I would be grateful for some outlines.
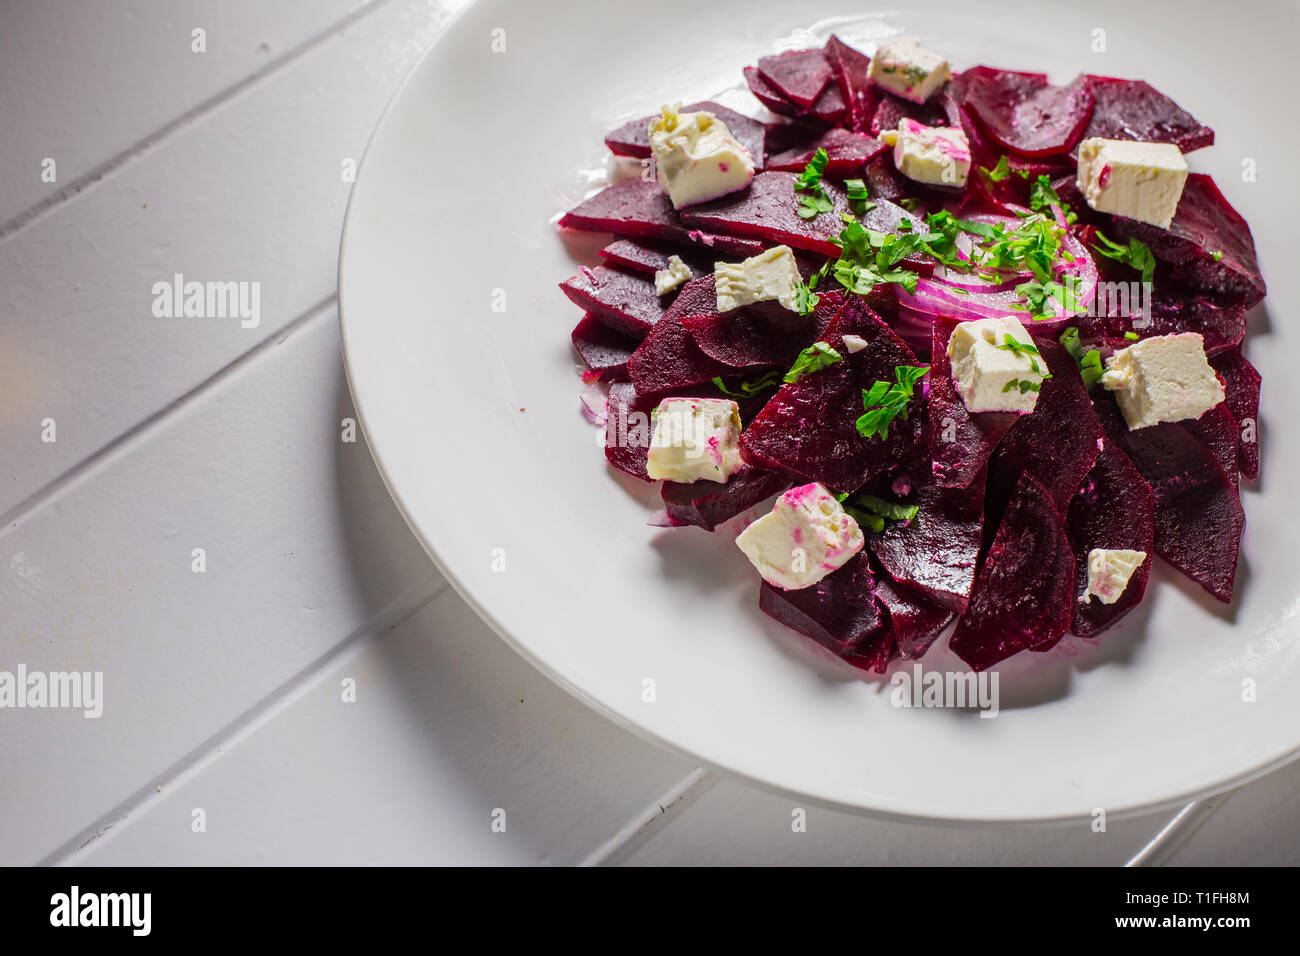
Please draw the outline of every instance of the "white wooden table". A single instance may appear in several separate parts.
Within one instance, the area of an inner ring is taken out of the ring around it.
[[[1300,764],[1186,812],[1111,822],[1108,828],[949,829],[870,820],[809,807],[807,833],[791,832],[792,800],[725,780],[639,741],[568,697],[515,655],[448,589],[390,504],[363,442],[341,440],[351,408],[339,354],[335,291],[338,236],[350,185],[345,174],[403,75],[466,0],[27,0],[0,4],[0,390],[0,670],[104,672],[104,713],[97,720],[68,709],[0,709],[0,863],[901,863],[1235,863],[1300,863]],[[192,279],[260,282],[260,322],[251,329],[232,319],[155,317],[152,286],[179,273]]]

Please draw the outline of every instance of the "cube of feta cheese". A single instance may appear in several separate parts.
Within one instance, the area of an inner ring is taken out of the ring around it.
[[[738,446],[738,439],[742,428],[737,403],[731,400],[690,398],[667,398],[660,402],[654,413],[654,427],[648,452],[647,471],[650,478],[686,482],[706,480],[724,483],[742,466]]]
[[[1088,582],[1086,590],[1080,598],[1080,603],[1087,603],[1095,595],[1103,604],[1114,604],[1123,593],[1133,573],[1147,558],[1146,552],[1126,549],[1091,549],[1088,558]]]
[[[916,103],[924,103],[947,82],[950,72],[950,63],[937,54],[922,49],[914,38],[899,37],[880,45],[870,63],[869,78],[893,94]]]
[[[1146,338],[1114,353],[1106,362],[1106,370],[1099,379],[1104,387],[1115,392],[1117,401],[1130,430],[1160,423],[1198,418],[1225,399],[1224,388],[1209,364],[1204,350],[1203,339],[1199,333],[1188,332]]]
[[[755,164],[747,149],[737,141],[725,123],[709,112],[679,113],[677,107],[665,106],[661,116],[651,120],[648,128],[650,144],[656,165],[658,181],[676,208],[701,203],[745,188],[753,178]]]
[[[848,334],[843,336],[842,340],[846,351],[852,354],[862,350],[866,348],[868,344],[866,340],[860,336]]]
[[[1098,211],[1114,214],[1167,229],[1173,220],[1188,174],[1188,166],[1178,146],[1173,144],[1094,138],[1082,140],[1078,149],[1077,184],[1090,207]]]
[[[797,311],[796,296],[801,280],[798,266],[791,249],[782,244],[739,263],[715,263],[715,283],[718,312],[725,313],[742,306],[774,300],[788,310]]]
[[[674,254],[669,257],[667,269],[656,270],[654,277],[655,287],[657,295],[663,295],[680,285],[690,280],[692,275],[690,267],[678,256]]]
[[[965,405],[972,412],[1003,411],[1032,412],[1036,404],[1042,382],[1048,375],[1047,367],[1023,324],[1013,316],[961,322],[955,327],[947,346],[952,380]]]
[[[961,188],[966,185],[971,165],[971,154],[968,139],[964,131],[954,128],[930,127],[909,118],[900,119],[898,130],[885,132],[881,139],[894,147],[894,163],[900,173],[915,181],[927,184]]]
[[[736,539],[737,545],[769,584],[789,590],[809,587],[843,565],[864,546],[864,537],[856,521],[842,507],[839,501],[819,483],[811,483],[785,492],[778,498],[772,511],[750,524]]]

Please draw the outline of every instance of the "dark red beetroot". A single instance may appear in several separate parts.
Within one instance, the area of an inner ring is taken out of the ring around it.
[[[871,198],[876,201],[885,200],[896,203],[906,198],[915,191],[914,184],[898,173],[894,165],[891,152],[886,151],[866,163],[862,177],[868,187]]]
[[[645,276],[599,266],[593,269],[583,266],[579,273],[566,280],[560,287],[571,301],[599,318],[613,329],[640,340],[664,314],[664,306],[656,293],[653,280]]]
[[[869,547],[894,580],[945,608],[959,612],[965,608],[974,580],[983,533],[985,482],[983,472],[964,489],[941,488],[929,477],[922,462],[917,468],[916,480],[905,479],[914,489],[908,494],[884,493],[884,497],[920,508],[916,518],[909,522],[886,522],[883,532],[869,536]]]
[[[930,427],[929,435],[934,482],[940,487],[963,488],[981,476],[996,445],[1020,416],[1013,412],[992,412],[970,413],[951,380],[951,368],[946,348],[956,320],[936,320],[932,325],[932,350],[927,405]]]
[[[880,94],[877,86],[871,82],[868,75],[870,58],[839,40],[837,36],[832,36],[826,44],[825,51],[836,85],[846,105],[845,125],[848,129],[860,132],[869,132],[870,120],[874,113],[877,100]]]
[[[612,232],[630,236],[651,238],[692,245],[703,250],[747,257],[758,254],[764,248],[761,243],[729,236],[707,234],[682,224],[669,199],[657,182],[634,177],[613,184],[582,203],[559,220],[560,227],[599,232]]]
[[[1141,602],[1153,562],[1150,556],[1136,569],[1124,591],[1114,604],[1105,604],[1095,598],[1080,602],[1088,584],[1088,554],[1094,548],[1138,550],[1154,555],[1154,500],[1150,486],[1123,452],[1111,440],[1106,440],[1096,462],[1069,505],[1067,515],[1067,531],[1074,548],[1076,564],[1072,632],[1083,637],[1094,637],[1117,622]]]
[[[1036,337],[1035,342],[1053,376],[1043,381],[1034,412],[1020,417],[1003,437],[992,457],[990,480],[990,518],[997,515],[1023,472],[1034,476],[1048,492],[1052,503],[1061,515],[1096,459],[1103,430],[1073,358],[1053,341]]]
[[[665,482],[662,489],[662,496],[668,517],[683,525],[694,525],[711,532],[720,524],[789,487],[790,480],[778,474],[744,466],[724,484],[706,481],[689,483]]]
[[[776,55],[761,57],[758,62],[758,74],[772,87],[788,100],[805,109],[810,109],[831,79],[831,68],[823,51],[819,49],[789,51]]]
[[[845,193],[838,185],[824,180],[822,187],[835,206],[835,210],[804,220],[797,215],[799,204],[794,188],[795,174],[787,172],[765,172],[757,175],[747,189],[729,196],[683,210],[682,221],[694,226],[762,240],[771,244],[782,244],[821,255],[838,257],[840,250],[835,241],[844,225],[842,214],[850,211]],[[864,227],[882,232],[894,232],[902,219],[909,219],[914,227],[920,227],[922,222],[892,203],[875,198],[876,206],[858,219]]]
[[[1024,649],[1048,650],[1065,634],[1074,612],[1075,558],[1058,511],[1053,505],[1050,491],[1027,472],[1019,478],[986,558],[982,561],[969,602],[950,642],[951,649],[976,671],[984,670]]]
[[[828,157],[826,173],[838,177],[854,176],[859,172],[861,165],[887,149],[884,143],[865,135],[834,127],[811,140],[769,158],[766,169],[801,172],[812,159],[817,149],[826,149]]]
[[[1213,357],[1211,364],[1225,385],[1227,407],[1235,420],[1238,431],[1238,464],[1240,472],[1247,478],[1253,480],[1259,475],[1258,419],[1261,379],[1257,370],[1236,350]]]
[[[857,296],[851,296],[820,338],[841,353],[842,360],[781,387],[740,437],[741,456],[751,465],[781,472],[800,482],[818,481],[839,492],[853,492],[875,476],[913,456],[924,444],[925,426],[921,386],[917,386],[905,421],[900,414],[889,428],[888,439],[862,437],[855,424],[863,412],[863,391],[878,381],[895,382],[895,366],[918,364],[912,352]],[[867,348],[848,354],[842,342],[844,334],[858,335],[868,342]]]
[[[1086,79],[1095,104],[1092,116],[1080,139],[1098,137],[1112,139],[1176,143],[1184,153],[1214,144],[1214,131],[1203,125],[1171,99],[1142,80],[1129,80],[1089,75]]]
[[[1152,488],[1155,502],[1155,547],[1158,554],[1222,602],[1231,602],[1244,514],[1233,482],[1228,479],[1213,451],[1178,423],[1164,423],[1135,430],[1127,429],[1117,407],[1109,396],[1098,396],[1097,407],[1109,436],[1123,449]]]
[[[787,98],[775,87],[763,78],[756,67],[748,66],[743,69],[744,76],[750,90],[761,103],[774,113],[781,116],[794,117],[800,113],[799,107]]]
[[[765,152],[765,127],[761,122],[714,102],[705,101],[682,107],[683,112],[707,111],[712,113],[727,126],[733,135],[749,152],[755,166],[762,169]],[[626,123],[605,136],[605,144],[616,155],[643,159],[651,156],[648,132],[648,125],[655,116],[649,116]]]
[[[684,314],[681,323],[705,355],[734,369],[773,365],[784,371],[792,365],[800,352],[819,336],[843,303],[843,295],[836,290],[821,295],[812,315],[804,316],[788,311],[773,301],[752,307],[744,307],[722,314],[716,312],[716,299],[713,312]]]
[[[615,381],[627,379],[626,363],[638,343],[635,339],[612,330],[592,314],[587,313],[574,329],[571,336],[574,348],[591,371],[587,377],[605,381]]]
[[[1245,310],[1241,305],[1220,305],[1186,290],[1167,286],[1152,294],[1149,324],[1138,299],[1130,295],[1129,315],[1125,315],[1121,295],[1107,296],[1107,310],[1111,315],[1082,315],[1071,321],[1079,328],[1081,340],[1093,344],[1103,344],[1113,349],[1123,348],[1133,343],[1124,337],[1130,331],[1142,338],[1186,332],[1201,333],[1207,355],[1212,356],[1237,349],[1244,338],[1246,329]],[[1136,272],[1128,269],[1121,282],[1140,282]],[[1099,262],[1107,262],[1103,257],[1097,257]]]
[[[1239,493],[1238,438],[1237,424],[1225,401],[1206,412],[1199,419],[1182,421],[1178,423],[1211,450],[1234,491]]]
[[[760,592],[760,608],[781,623],[814,640],[858,668],[883,674],[893,654],[894,644],[887,614],[874,598],[875,580],[865,553],[861,552],[843,566],[816,584],[800,590],[784,590],[763,582]]]
[[[984,70],[969,76],[964,88],[964,105],[979,122],[985,132],[1001,146],[1027,156],[1047,156],[1066,153],[1077,141],[1092,115],[1093,101],[1086,77],[1081,76],[1065,87],[1052,87],[1044,75],[1006,71]]]
[[[653,395],[710,381],[715,377],[732,374],[734,370],[710,358],[702,352],[681,323],[681,316],[694,313],[716,311],[716,295],[713,276],[709,275],[689,282],[682,286],[677,298],[628,360],[628,372],[640,395]]]
[[[673,255],[679,256],[691,270],[693,279],[713,272],[715,256],[701,254],[700,248],[678,248],[666,243],[619,239],[599,251],[599,255],[609,265],[628,271],[652,276],[658,271],[669,268],[669,258]]]
[[[948,118],[939,98],[932,99],[923,104],[914,103],[900,98],[888,93],[881,93],[866,131],[875,137],[888,130],[897,130],[900,119],[909,118],[928,126],[948,126]]]
[[[650,481],[647,471],[648,453],[652,431],[649,416],[658,401],[638,395],[632,384],[620,382],[611,385],[607,400],[607,413],[605,437],[605,453],[610,465],[631,476],[646,481]]]
[[[1111,217],[1105,234],[1122,243],[1134,236],[1146,243],[1171,277],[1193,289],[1221,296],[1226,300],[1250,307],[1265,297],[1266,287],[1258,266],[1253,238],[1247,223],[1223,196],[1209,175],[1194,173],[1189,175],[1173,221],[1168,231],[1123,217]]]
[[[888,613],[895,642],[902,657],[907,660],[915,660],[921,658],[954,616],[953,612],[932,604],[907,592],[890,580],[888,574],[877,571],[875,597]]]

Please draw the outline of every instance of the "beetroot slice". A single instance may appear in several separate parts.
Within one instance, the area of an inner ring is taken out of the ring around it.
[[[1076,562],[1072,632],[1082,637],[1094,637],[1117,622],[1141,602],[1153,563],[1150,557],[1135,570],[1124,591],[1114,604],[1105,604],[1093,597],[1083,604],[1079,600],[1088,589],[1088,554],[1094,548],[1139,550],[1154,555],[1154,499],[1150,486],[1115,442],[1105,440],[1102,451],[1067,509],[1067,531],[1074,548]]]
[[[1210,357],[1237,349],[1243,341],[1246,330],[1245,309],[1239,305],[1220,305],[1194,293],[1168,286],[1152,295],[1149,323],[1137,323],[1134,319],[1143,319],[1143,308],[1130,305],[1130,315],[1081,315],[1071,321],[1078,327],[1081,339],[1091,344],[1102,344],[1112,349],[1121,349],[1133,343],[1124,334],[1131,332],[1143,338],[1195,331],[1202,335],[1205,351]],[[1133,281],[1137,274],[1129,270],[1119,281]]]
[[[1154,491],[1155,549],[1159,555],[1225,604],[1231,601],[1244,515],[1236,490],[1210,448],[1177,423],[1165,423],[1128,431],[1112,398],[1100,396],[1097,405],[1108,434],[1124,450]]]
[[[633,353],[627,362],[628,372],[640,395],[657,395],[671,390],[709,382],[712,378],[735,373],[731,369],[704,354],[681,323],[683,314],[716,312],[716,296],[713,275],[687,282],[681,289],[676,300]]]
[[[765,152],[765,128],[761,122],[712,101],[703,101],[682,107],[683,112],[709,111],[725,124],[738,142],[748,150],[755,166],[762,169]],[[652,155],[648,133],[648,125],[655,116],[649,116],[626,123],[605,136],[606,146],[616,155],[644,159]]]
[[[685,244],[704,250],[746,257],[758,254],[764,249],[761,243],[730,236],[707,234],[683,225],[669,199],[657,182],[631,178],[614,183],[563,216],[559,222],[560,227],[659,239]]]
[[[575,349],[596,379],[606,381],[619,381],[627,378],[626,363],[638,343],[635,339],[612,330],[592,314],[587,313],[574,329],[571,337]]]
[[[713,257],[701,254],[700,249],[676,248],[669,244],[627,239],[619,239],[599,251],[600,258],[611,266],[653,277],[655,272],[669,268],[669,258],[673,255],[679,256],[691,270],[693,279],[713,272]]]
[[[778,471],[800,482],[818,481],[839,492],[854,492],[870,479],[914,455],[924,442],[925,419],[919,382],[906,419],[895,417],[885,440],[877,435],[867,439],[857,432],[856,421],[863,413],[863,391],[878,381],[895,382],[895,366],[918,364],[912,352],[857,296],[851,296],[820,339],[842,354],[842,360],[781,387],[741,436],[740,447],[743,459],[754,466]],[[855,353],[847,353],[842,340],[846,333],[864,338],[869,345]]]
[[[758,62],[758,73],[766,82],[788,100],[805,109],[811,108],[831,79],[831,69],[824,52],[820,49],[790,51],[776,55],[761,57]]]
[[[1257,437],[1261,378],[1257,370],[1236,350],[1213,357],[1211,364],[1225,385],[1226,404],[1234,419],[1238,430],[1238,466],[1241,473],[1251,481],[1258,477],[1260,455]]]
[[[826,149],[828,158],[826,173],[832,176],[843,177],[855,175],[863,164],[886,150],[885,144],[871,137],[834,127],[811,141],[770,157],[765,168],[800,173],[813,158],[817,149]]]
[[[743,68],[743,73],[748,86],[757,99],[772,112],[782,116],[793,117],[797,116],[800,111],[799,107],[787,98],[775,87],[766,81],[754,66]]]
[[[921,658],[955,616],[951,611],[932,604],[907,592],[890,580],[887,574],[882,573],[877,575],[875,583],[875,597],[888,613],[893,636],[901,656],[906,660],[916,660]]]
[[[841,248],[834,242],[844,225],[842,214],[850,211],[845,193],[834,183],[823,181],[822,187],[835,206],[834,211],[820,214],[806,221],[797,215],[799,204],[794,187],[795,173],[775,171],[757,174],[748,188],[729,196],[683,210],[682,221],[697,227],[782,244],[821,255],[838,257]],[[908,219],[915,228],[923,228],[922,222],[891,202],[880,200],[872,193],[877,205],[858,219],[864,227],[881,232],[895,233],[900,220]]]
[[[890,152],[886,151],[867,162],[864,168],[863,178],[873,201],[885,200],[896,203],[912,195],[914,184],[897,172]]]
[[[998,442],[1019,418],[1015,412],[970,412],[952,382],[950,363],[947,354],[948,341],[956,324],[955,320],[936,320],[932,325],[932,351],[927,404],[930,426],[930,444],[934,481],[939,487],[964,488],[982,474]]]
[[[644,276],[599,266],[594,268],[582,267],[579,273],[566,280],[560,287],[571,301],[599,318],[613,329],[640,340],[664,314],[664,307],[655,291],[654,281]]]
[[[860,552],[846,564],[814,585],[799,590],[784,590],[763,582],[760,591],[760,609],[776,620],[820,644],[857,668],[884,673],[894,648],[888,615],[875,599],[875,580],[865,553]]]
[[[821,296],[813,313],[805,317],[786,310],[777,303],[769,302],[720,314],[715,311],[707,313],[682,315],[682,324],[705,355],[734,369],[768,366],[789,369],[802,350],[818,337],[843,303],[843,295],[836,290]]]
[[[873,136],[878,136],[884,131],[897,129],[901,119],[909,118],[928,126],[949,126],[947,115],[939,99],[933,99],[922,104],[910,102],[888,93],[881,93],[866,130]]]
[[[1205,412],[1199,419],[1182,421],[1178,423],[1211,450],[1234,491],[1239,493],[1238,438],[1237,424],[1225,401]]]
[[[844,43],[836,36],[832,36],[826,44],[825,51],[836,85],[848,109],[844,124],[852,131],[869,132],[870,120],[874,113],[880,89],[869,79],[870,58]]]
[[[990,498],[991,513],[996,514],[998,507],[1011,493],[1022,473],[1031,474],[1046,490],[1061,516],[1097,457],[1103,430],[1073,358],[1053,341],[1035,337],[1035,343],[1053,376],[1043,381],[1034,412],[1020,417],[1001,440],[992,459]]]
[[[1173,221],[1168,230],[1120,217],[1112,217],[1106,234],[1122,243],[1133,236],[1145,242],[1173,279],[1195,289],[1223,297],[1226,301],[1240,304],[1248,308],[1264,298],[1266,286],[1259,269],[1252,235],[1248,224],[1224,197],[1211,177],[1205,174],[1194,173],[1189,175]]]
[[[1214,144],[1214,131],[1203,125],[1171,99],[1144,81],[1088,75],[1086,79],[1095,103],[1093,114],[1081,138],[1099,137],[1108,139],[1133,140],[1176,144],[1185,153]]]
[[[983,473],[963,489],[941,488],[925,475],[910,494],[885,496],[919,507],[917,517],[910,522],[887,522],[883,531],[869,537],[869,547],[894,580],[942,607],[959,612],[965,609],[974,581],[983,532],[985,483]]]
[[[620,382],[611,385],[608,396],[605,441],[606,456],[611,465],[630,476],[650,482],[647,470],[648,453],[652,429],[648,416],[657,402],[638,395],[632,384]]]
[[[984,71],[969,77],[964,89],[964,104],[991,138],[1005,148],[1027,156],[1046,156],[1065,153],[1078,141],[1092,114],[1094,105],[1087,78],[1081,75],[1064,88],[1051,86],[1044,75],[1006,71]]]
[[[720,524],[789,487],[789,480],[777,474],[743,465],[725,484],[703,481],[690,483],[664,482],[662,496],[668,516],[683,525],[694,525],[711,532]]]
[[[1075,557],[1050,491],[1027,472],[1019,478],[989,551],[981,565],[969,601],[950,642],[951,649],[976,671],[981,671],[1025,649],[1047,650],[1065,634],[1074,612]]]

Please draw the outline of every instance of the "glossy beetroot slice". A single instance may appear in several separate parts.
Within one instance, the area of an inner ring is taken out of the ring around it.
[[[800,173],[813,158],[817,149],[825,149],[828,157],[825,173],[837,177],[854,176],[859,172],[863,164],[886,150],[885,144],[868,136],[838,128],[833,128],[806,142],[769,158],[766,169]]]
[[[665,308],[656,292],[653,280],[645,276],[600,266],[593,268],[585,267],[561,284],[560,288],[571,301],[599,318],[613,329],[638,340],[642,339],[664,314]]]
[[[716,311],[682,315],[682,324],[705,355],[734,369],[773,365],[784,371],[792,365],[800,352],[818,337],[843,303],[843,293],[833,290],[821,295],[813,312],[806,317],[786,310],[777,303],[768,302],[720,314]]]
[[[765,126],[759,121],[711,101],[703,101],[682,107],[683,112],[707,111],[713,114],[726,125],[735,138],[748,150],[755,166],[762,169],[765,152]],[[643,159],[651,156],[648,132],[649,123],[656,116],[648,116],[629,122],[610,132],[605,138],[606,146],[616,155]]]
[[[724,235],[714,235],[683,225],[669,199],[657,182],[634,177],[613,184],[585,201],[560,219],[560,227],[589,231],[610,232],[630,236],[657,239],[693,246],[701,250],[746,257],[758,254],[764,248],[761,242]]]
[[[1080,139],[1095,137],[1151,142],[1174,143],[1185,153],[1214,144],[1214,131],[1201,123],[1171,99],[1144,81],[1088,75],[1086,79],[1095,104],[1092,116]]]
[[[750,90],[761,103],[774,113],[781,116],[794,117],[798,115],[800,111],[798,105],[789,100],[775,87],[763,78],[756,67],[749,66],[743,69],[743,74]]]
[[[619,381],[627,378],[626,363],[638,343],[635,339],[612,330],[596,317],[588,312],[573,330],[571,337],[575,349],[590,371],[584,378],[608,381]]]
[[[1199,419],[1182,421],[1178,423],[1211,450],[1234,491],[1239,493],[1238,440],[1237,424],[1225,401],[1204,413]]]
[[[1046,156],[1066,153],[1079,139],[1093,112],[1093,100],[1086,77],[1080,76],[1064,88],[1051,86],[1044,75],[1006,71],[984,71],[970,77],[965,86],[964,105],[979,122],[986,133],[1001,146],[1026,156]]]
[[[1253,480],[1258,476],[1260,457],[1258,438],[1258,418],[1261,382],[1260,373],[1237,351],[1232,351],[1213,357],[1211,364],[1225,385],[1226,403],[1236,423],[1238,431],[1238,464],[1240,472],[1247,478]]]
[[[1151,487],[1120,448],[1108,438],[1093,467],[1069,505],[1067,515],[1067,530],[1075,552],[1074,616],[1071,628],[1074,634],[1084,637],[1094,637],[1117,622],[1141,602],[1150,573],[1154,552],[1154,500]],[[1085,603],[1079,600],[1087,590],[1089,552],[1096,548],[1146,551],[1148,558],[1134,572],[1116,603],[1106,604],[1093,596]]]
[[[1093,344],[1101,343],[1113,349],[1121,349],[1133,343],[1124,336],[1131,331],[1141,339],[1185,332],[1196,332],[1202,335],[1205,352],[1211,357],[1240,347],[1246,332],[1245,308],[1240,305],[1215,303],[1189,290],[1168,286],[1152,294],[1149,311],[1141,301],[1140,295],[1129,295],[1129,308],[1124,308],[1124,297],[1118,294],[1106,296],[1106,314],[1082,315],[1070,321],[1079,328],[1081,340]],[[1137,273],[1129,270],[1122,274],[1115,272],[1115,282],[1134,283]]]
[[[875,598],[875,580],[865,553],[860,552],[845,565],[812,586],[797,590],[784,590],[763,582],[760,591],[760,609],[779,622],[822,645],[855,667],[883,674],[892,655],[894,645],[887,614]]]
[[[947,353],[947,345],[956,321],[937,319],[932,323],[932,349],[927,406],[933,479],[939,487],[964,488],[983,475],[990,457],[1001,438],[1020,417],[1015,412],[970,412],[957,391],[951,377],[951,368]]]
[[[1046,650],[1065,634],[1074,612],[1075,557],[1049,490],[1028,474],[1023,474],[1016,485],[990,549],[980,566],[966,611],[960,618],[949,647],[976,671],[981,671],[1025,649]]]
[[[649,415],[657,402],[638,395],[632,384],[620,382],[610,386],[607,401],[607,415],[605,429],[605,451],[607,459],[612,466],[629,475],[647,482],[651,480],[647,472],[648,453],[652,431]]]
[[[869,80],[870,58],[844,43],[836,36],[832,36],[826,44],[825,51],[836,85],[846,105],[847,112],[845,123],[848,129],[859,132],[869,132],[870,120],[873,115],[880,94],[879,88]]]
[[[757,65],[759,75],[786,99],[805,109],[811,108],[831,79],[832,72],[825,53],[820,49],[790,51],[776,55],[761,57]]]
[[[662,496],[669,518],[683,525],[692,525],[711,531],[724,522],[790,486],[789,478],[748,466],[744,466],[724,484],[702,481],[690,483],[664,482]]]
[[[699,248],[674,247],[670,244],[648,240],[639,241],[628,239],[619,239],[600,250],[599,255],[605,263],[616,268],[653,277],[657,271],[667,269],[671,255],[678,255],[692,271],[691,279],[713,272],[713,257],[702,253]]]
[[[889,614],[891,629],[900,655],[906,660],[916,660],[921,658],[955,616],[953,612],[928,602],[907,592],[892,581],[886,573],[878,573],[876,579],[875,597]]]
[[[928,126],[948,126],[948,116],[938,98],[919,104],[905,100],[888,93],[882,93],[879,98],[866,130],[873,136],[878,136],[889,130],[897,130],[900,120],[909,118]]]
[[[713,276],[709,275],[689,282],[682,286],[676,299],[628,360],[628,373],[639,395],[658,395],[668,391],[709,382],[715,377],[734,374],[734,370],[710,358],[704,354],[681,323],[683,314],[716,312],[716,295]]]
[[[839,492],[853,492],[881,472],[912,458],[924,442],[925,422],[921,388],[918,384],[906,418],[895,417],[885,440],[878,435],[866,439],[857,431],[856,421],[863,413],[863,391],[878,381],[894,382],[896,366],[918,364],[909,348],[858,297],[850,295],[844,307],[828,326],[821,339],[842,354],[842,360],[781,387],[745,431],[740,440],[741,456],[750,464],[785,474],[798,482],[818,481]],[[868,346],[853,354],[842,346],[845,333],[865,338]]]

